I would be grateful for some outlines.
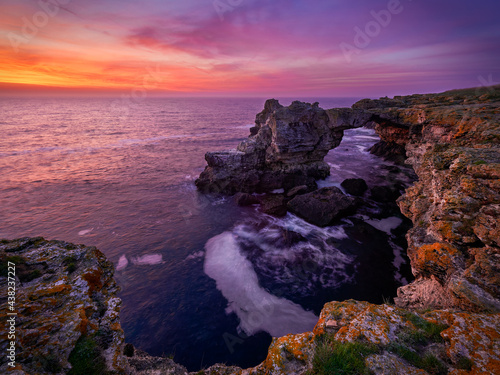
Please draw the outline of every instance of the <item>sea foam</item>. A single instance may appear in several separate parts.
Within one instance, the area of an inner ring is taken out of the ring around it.
[[[252,335],[260,331],[264,331],[275,337],[281,336],[292,333],[299,333],[312,330],[318,319],[312,312],[306,311],[300,306],[286,299],[275,296],[269,293],[260,286],[257,275],[253,268],[252,263],[243,256],[234,235],[230,232],[225,232],[210,239],[205,245],[206,251],[204,270],[207,275],[216,281],[217,287],[228,301],[228,306],[226,310],[228,314],[234,312],[240,320],[239,328],[248,335]]]

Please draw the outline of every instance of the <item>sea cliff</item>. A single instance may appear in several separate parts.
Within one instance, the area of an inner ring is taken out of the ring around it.
[[[407,236],[408,250],[415,281],[399,289],[393,304],[376,305],[354,300],[326,303],[313,331],[273,339],[266,360],[255,368],[245,369],[216,365],[199,373],[212,374],[327,374],[331,373],[420,374],[500,374],[500,225],[500,86],[432,94],[358,101],[352,108],[324,110],[317,105],[297,102],[286,108],[273,99],[267,102],[248,138],[233,151],[206,154],[208,165],[196,184],[201,191],[233,194],[239,192],[249,195],[238,199],[251,199],[253,192],[268,193],[275,189],[284,189],[281,205],[293,211],[292,199],[316,199],[326,193],[318,190],[314,180],[328,175],[329,169],[323,159],[328,150],[340,145],[344,129],[368,125],[374,127],[382,139],[371,151],[379,155],[404,160],[414,168],[419,180],[397,199],[400,209],[414,224]],[[187,374],[186,370],[167,358],[152,357],[124,343],[124,336],[119,324],[119,301],[112,266],[97,249],[39,238],[13,240],[0,243],[1,264],[16,263],[17,298],[16,303],[17,367],[13,374],[79,373],[168,374]],[[7,306],[7,269],[0,274],[2,306]],[[0,359],[0,371],[10,370],[5,356]],[[340,202],[346,199],[355,203],[353,197],[330,193]],[[9,342],[2,337],[0,348],[5,353]]]

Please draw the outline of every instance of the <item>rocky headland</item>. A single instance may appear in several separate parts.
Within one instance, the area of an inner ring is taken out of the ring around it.
[[[279,216],[288,210],[318,225],[327,225],[363,205],[363,196],[368,188],[360,181],[345,181],[342,185],[347,194],[336,188],[317,189],[316,180],[329,175],[329,167],[323,160],[328,151],[340,144],[344,130],[367,125],[375,128],[382,141],[371,150],[378,155],[407,161],[413,168],[419,179],[396,200],[402,212],[414,223],[407,235],[408,252],[415,281],[399,289],[393,304],[377,305],[353,300],[326,303],[313,331],[273,339],[266,360],[255,368],[245,369],[216,365],[198,374],[325,374],[337,373],[416,374],[499,374],[500,368],[500,86],[485,88],[359,101],[350,108],[323,110],[316,104],[296,102],[285,108],[274,100],[267,101],[263,112],[258,115],[250,137],[232,151],[206,153],[207,167],[196,183],[201,191],[235,195],[238,204],[262,204]],[[112,266],[97,249],[55,241],[32,238],[10,241],[4,240],[0,245],[2,265],[10,261],[17,264],[17,350],[15,374],[69,373],[74,374],[187,374],[186,370],[167,358],[152,357],[124,343],[124,336],[119,324],[119,301]],[[2,269],[0,277],[2,306],[7,306],[7,269]],[[0,364],[2,372],[9,370],[7,360],[3,355]],[[0,348],[6,353],[8,341],[2,337]],[[386,195],[386,199],[395,199],[400,194]]]

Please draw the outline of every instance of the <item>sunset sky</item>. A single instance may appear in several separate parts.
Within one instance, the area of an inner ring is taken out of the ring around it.
[[[500,83],[500,2],[496,0],[465,1],[453,0],[194,0],[0,0],[0,93],[7,95],[42,93],[102,94],[165,95],[318,96],[380,96],[430,92]]]

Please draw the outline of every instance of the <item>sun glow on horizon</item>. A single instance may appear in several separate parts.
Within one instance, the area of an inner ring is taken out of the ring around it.
[[[0,88],[4,94],[10,90],[41,92],[60,89],[105,90],[143,90],[168,93],[264,95],[268,94],[342,96],[379,95],[437,91],[445,89],[480,85],[478,78],[482,75],[500,75],[500,55],[495,45],[500,32],[491,8],[500,10],[500,5],[488,0],[472,9],[447,0],[439,4],[429,4],[393,0],[374,3],[364,0],[355,5],[328,1],[307,2],[278,0],[271,3],[263,0],[245,1],[222,11],[213,7],[212,2],[194,0],[163,3],[108,0],[104,2],[71,0],[5,0],[0,18]],[[426,20],[427,27],[414,32],[422,19]],[[443,22],[444,13],[449,17]]]

